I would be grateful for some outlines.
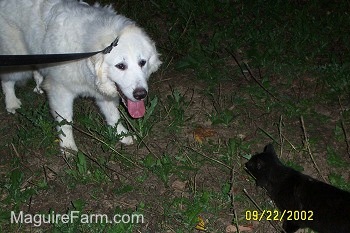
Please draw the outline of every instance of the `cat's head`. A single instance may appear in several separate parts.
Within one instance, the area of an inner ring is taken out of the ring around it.
[[[282,164],[281,163],[278,158],[272,144],[269,144],[265,146],[263,153],[260,153],[253,156],[251,158],[245,165],[246,170],[255,178],[257,187],[258,186],[267,188],[266,187],[270,179],[273,175],[273,173],[276,169],[278,167]]]

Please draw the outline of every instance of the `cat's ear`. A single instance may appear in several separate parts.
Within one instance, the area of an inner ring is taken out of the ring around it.
[[[275,149],[274,148],[272,144],[267,144],[269,145],[266,145],[264,149],[264,153],[266,153],[276,155]]]

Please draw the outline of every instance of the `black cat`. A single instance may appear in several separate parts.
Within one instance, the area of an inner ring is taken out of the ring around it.
[[[292,233],[296,231],[300,228],[309,228],[320,233],[350,233],[350,193],[339,189],[335,187],[312,178],[282,164],[278,158],[272,145],[270,144],[265,147],[264,152],[253,156],[245,165],[246,168],[256,180],[256,185],[265,188],[271,198],[275,203],[282,214],[285,209],[287,214],[283,215],[286,217],[292,213],[298,214],[298,221],[294,220],[296,216],[289,216],[291,220],[284,218],[283,229],[288,233]]]

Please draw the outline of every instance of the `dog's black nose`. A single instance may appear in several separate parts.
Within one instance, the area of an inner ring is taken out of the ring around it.
[[[147,95],[147,91],[143,88],[137,88],[133,91],[133,95],[135,99],[140,100],[144,99]]]

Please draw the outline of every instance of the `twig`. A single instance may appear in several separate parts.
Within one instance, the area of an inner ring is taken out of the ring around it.
[[[245,73],[247,73],[244,71],[248,71],[248,72],[250,76],[263,90],[271,96],[277,101],[279,101],[280,100],[267,89],[263,86],[261,82],[254,76],[250,68],[247,63],[243,61],[243,63],[245,66],[246,70],[241,66],[238,60],[235,56],[230,50],[226,49],[226,50],[231,56],[235,61],[236,63],[239,67],[243,76],[244,76],[247,81],[248,79],[248,78]],[[261,72],[259,68],[259,74],[261,77]]]
[[[257,128],[262,131],[262,132],[276,143],[279,145],[281,144],[277,141],[279,140],[277,140],[270,134],[266,131],[260,127]]]
[[[73,126],[74,129],[84,134],[101,143],[107,147],[112,151],[124,159],[131,163],[137,167],[142,169],[142,167],[135,162],[130,159],[126,157],[120,153],[115,149],[109,145],[109,144],[104,141],[100,139],[94,135],[79,128],[75,126]]]
[[[187,105],[185,109],[185,111],[189,108],[193,101],[195,90],[193,88],[189,89],[191,88],[187,88],[186,92],[184,93],[184,97],[187,93],[187,91],[188,93],[190,89],[192,92],[192,94],[190,100]]]
[[[43,167],[44,175],[45,181],[48,185],[48,181],[47,172],[45,166],[46,165],[41,166]]]
[[[235,61],[238,66],[239,67],[242,74],[247,81],[249,80],[245,73],[246,73],[242,66],[241,65],[236,57],[230,50],[226,48],[226,50],[229,54]]]
[[[306,130],[303,118],[303,116],[300,116],[300,120],[304,136],[305,145],[309,155],[312,161],[315,168],[324,181],[327,182],[325,178],[322,174],[314,159],[313,155],[311,151],[309,141]]]
[[[27,212],[30,212],[32,205],[32,197],[34,196],[31,195],[29,200]]]
[[[87,158],[96,164],[102,169],[105,174],[110,180],[111,181],[113,181],[112,176],[111,178],[109,174],[107,174],[107,173],[102,165],[95,159],[89,154],[81,150],[80,150]]]
[[[187,20],[186,24],[181,34],[180,35],[175,41],[172,45],[172,46],[168,54],[167,55],[164,60],[167,60],[170,55],[175,49],[178,44],[178,43],[182,37],[186,34],[189,27],[189,25],[192,20],[192,18],[193,12],[191,12],[188,19]],[[175,20],[177,21],[173,24],[175,25],[178,20]],[[169,31],[172,29],[171,27]]]
[[[248,72],[255,82],[267,93],[271,96],[277,101],[279,101],[279,99],[272,94],[269,90],[265,88],[259,80],[257,80],[257,79],[253,74],[247,63],[243,62]]]
[[[259,205],[257,203],[248,193],[246,189],[243,189],[243,191],[247,197],[248,197],[260,212],[261,214],[263,211]],[[276,224],[270,220],[268,219],[267,219],[269,223],[270,223],[272,227],[274,227],[276,231],[281,231],[286,233],[286,232],[280,225]]]
[[[62,157],[64,161],[68,166],[71,171],[73,169],[69,162],[68,163],[67,157],[65,152]]]
[[[191,147],[187,146],[184,147],[187,148],[204,157],[207,158],[207,159],[217,163],[225,167],[226,168],[231,170],[231,167],[220,161],[212,158],[199,151],[198,151],[195,149]]]
[[[341,115],[341,122],[342,130],[344,134],[346,146],[347,148],[347,152],[350,158],[350,148],[349,141],[346,130],[344,120],[342,114]]]
[[[196,173],[193,178],[193,192],[195,196],[197,193],[197,173]]]
[[[157,155],[152,152],[152,151],[147,144],[146,144],[141,136],[134,126],[132,125],[130,121],[124,113],[123,111],[119,111],[128,124],[132,129],[138,138],[142,141],[139,142],[142,143],[146,148],[149,152],[149,153],[153,155],[158,159],[159,159]]]
[[[117,174],[119,179],[120,179],[119,176],[120,175],[127,179],[128,177],[112,168],[108,167],[110,166],[105,165],[101,165],[96,159],[92,157],[92,155],[85,152],[81,150],[80,150],[85,156],[93,162],[97,164],[104,172],[108,178],[112,181],[113,180],[112,177],[110,177],[104,169],[105,168]]]
[[[293,150],[297,151],[296,147],[290,142],[284,134],[282,134],[284,140],[288,142],[288,143],[292,148]]]
[[[140,166],[135,162],[128,158],[124,156],[112,147],[106,143],[106,142],[101,139],[100,139],[91,133],[85,131],[77,127],[70,122],[67,121],[67,124],[71,125],[73,129],[74,129],[84,134],[101,143],[107,147],[112,151],[124,159],[128,161],[138,167],[142,169],[142,167]],[[56,112],[55,112],[61,119],[62,117],[62,121],[66,121],[66,119]],[[69,153],[71,153],[68,148],[64,150],[68,150],[68,154]],[[67,164],[69,165],[69,164],[63,156],[64,159]]]
[[[252,202],[257,208],[260,212],[264,212],[263,211],[261,208],[256,202],[248,193],[246,189],[243,189],[243,190],[245,194],[250,200],[251,202],[252,200]]]
[[[20,158],[20,156],[16,148],[12,142],[11,144],[12,148],[15,153],[16,157],[19,158]]]
[[[349,137],[348,137],[345,123],[343,114],[344,110],[342,105],[341,102],[340,97],[338,97],[338,101],[341,109],[340,116],[342,130],[345,138],[345,140],[347,152],[350,158],[350,148]]]
[[[283,141],[284,143],[282,130],[283,122],[283,118],[281,114],[280,116],[278,127],[278,129],[280,141],[280,156],[282,156],[283,152]]]
[[[277,144],[282,147],[282,142],[287,141],[288,143],[292,148],[292,149],[296,151],[297,150],[295,146],[288,140],[284,134],[280,132],[280,137],[283,137],[281,138],[283,139],[280,138],[280,141],[276,140],[272,135],[260,127],[257,128],[260,130],[267,136],[271,139]],[[282,152],[281,150],[281,154],[282,156]],[[281,130],[280,128],[279,130]],[[283,125],[283,122],[282,123]]]
[[[51,168],[48,166],[44,166],[53,173],[55,173],[53,174],[57,176],[58,175],[56,171],[55,171]],[[44,169],[45,171],[46,174],[46,169]]]
[[[232,165],[231,174],[231,187],[230,191],[231,205],[232,208],[235,221],[235,225],[238,233],[240,233],[238,220],[235,204],[234,200],[235,196],[234,191],[234,168]]]

